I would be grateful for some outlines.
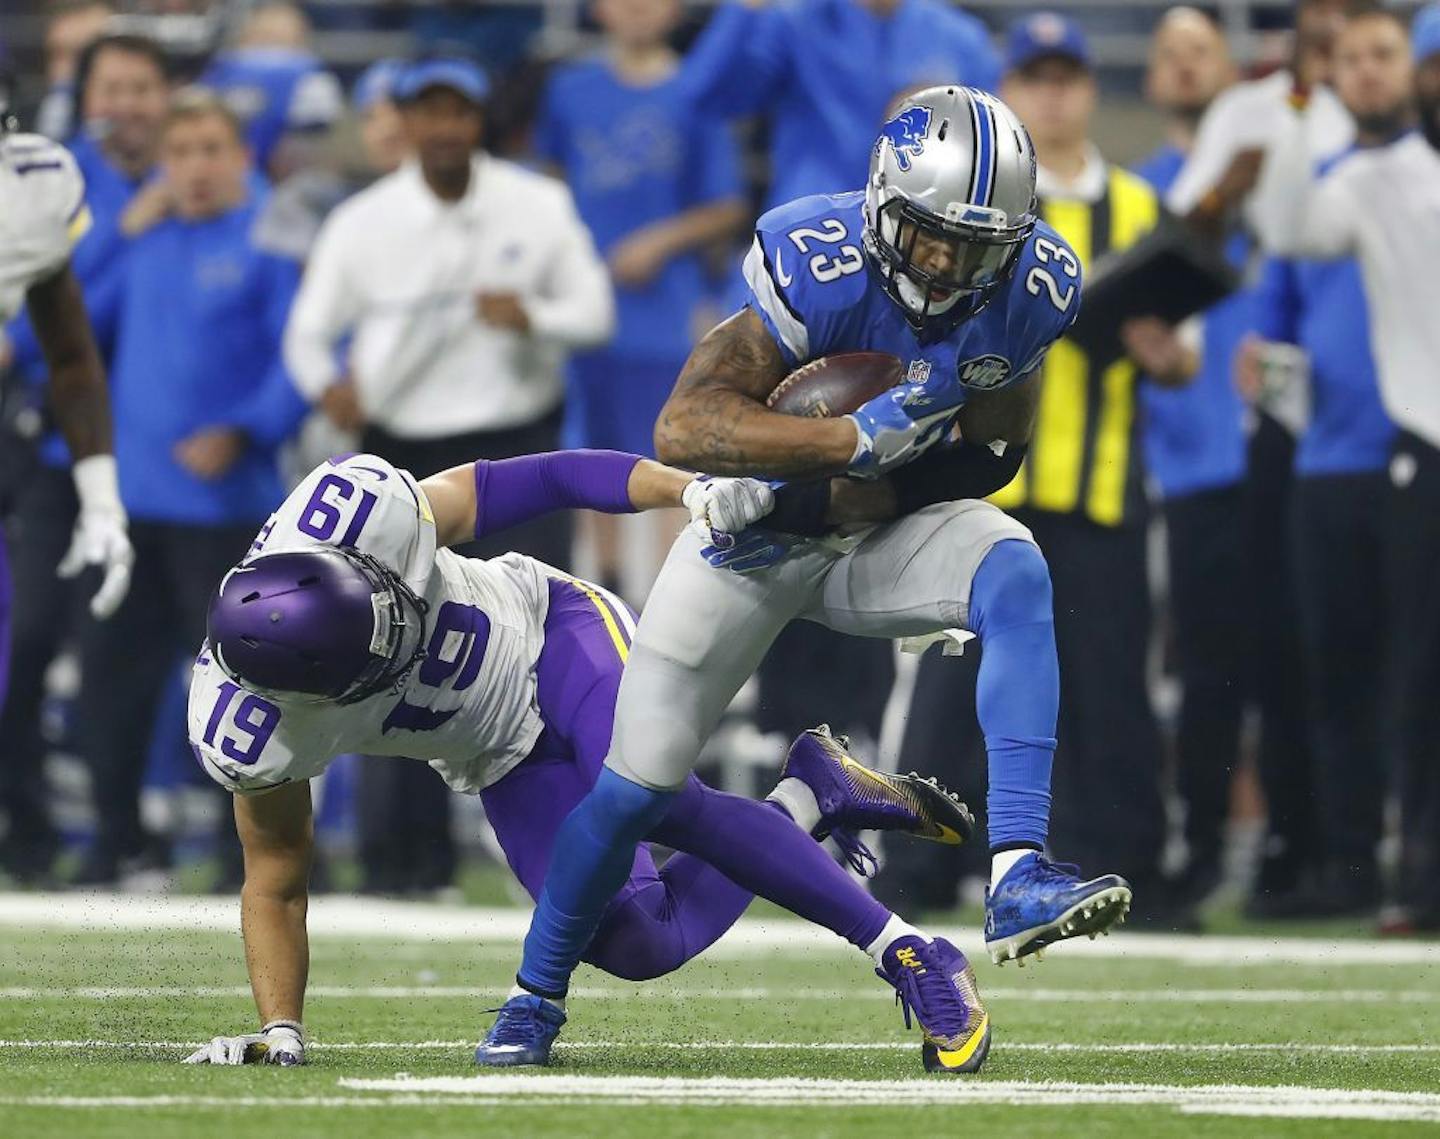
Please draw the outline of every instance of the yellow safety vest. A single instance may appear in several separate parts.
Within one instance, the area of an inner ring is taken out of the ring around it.
[[[1025,463],[1014,480],[990,499],[1005,509],[1024,507],[1061,513],[1082,512],[1098,524],[1118,526],[1140,493],[1140,473],[1136,453],[1136,368],[1124,357],[1094,374],[1084,350],[1066,337],[1053,344],[1042,367],[1043,389],[1035,428]],[[1070,200],[1041,201],[1041,217],[1068,241],[1083,266],[1088,267],[1103,254],[1129,246],[1156,224],[1159,212],[1158,196],[1148,183],[1125,170],[1109,166],[1105,193],[1094,203]]]

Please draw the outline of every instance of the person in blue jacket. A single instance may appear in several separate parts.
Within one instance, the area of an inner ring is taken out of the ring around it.
[[[1152,380],[1141,387],[1142,435],[1147,473],[1163,502],[1169,572],[1169,607],[1181,700],[1175,728],[1178,790],[1186,805],[1185,826],[1188,862],[1181,886],[1189,902],[1201,901],[1219,883],[1231,774],[1239,764],[1250,610],[1239,602],[1248,597],[1243,521],[1246,446],[1243,405],[1232,383],[1231,360],[1252,322],[1250,292],[1241,289],[1197,318],[1198,346],[1148,320],[1129,328],[1129,346]],[[1146,94],[1167,117],[1167,141],[1134,169],[1163,195],[1181,172],[1204,109],[1236,78],[1224,35],[1213,17],[1191,8],[1176,8],[1161,21],[1152,41]],[[1242,270],[1250,251],[1248,239],[1236,234],[1225,249],[1232,264]]]
[[[175,95],[162,141],[162,172],[171,193],[172,213],[135,239],[129,252],[111,374],[121,496],[131,519],[136,558],[131,592],[112,620],[89,630],[83,648],[83,702],[98,816],[96,841],[80,871],[84,882],[113,881],[120,860],[134,854],[139,841],[138,792],[155,701],[179,654],[203,637],[206,610],[214,581],[245,552],[257,526],[283,497],[275,449],[294,431],[306,409],[281,360],[281,339],[301,270],[296,263],[258,250],[250,235],[262,199],[251,179],[240,122],[215,93],[192,88]]]
[[[1261,397],[1264,341],[1300,346],[1309,359],[1310,417],[1296,449],[1293,528],[1296,595],[1300,612],[1312,760],[1313,813],[1321,850],[1311,873],[1295,890],[1271,899],[1266,911],[1273,916],[1298,918],[1374,914],[1381,894],[1377,851],[1382,831],[1382,803],[1388,784],[1382,726],[1385,665],[1384,503],[1390,488],[1389,460],[1396,429],[1381,403],[1372,353],[1367,303],[1359,266],[1354,260],[1312,262],[1271,259],[1265,263],[1256,295],[1256,340],[1247,344],[1239,374],[1249,396]],[[1337,43],[1334,78],[1337,93],[1356,121],[1356,145],[1320,164],[1323,174],[1359,150],[1388,144],[1412,128],[1412,70],[1404,26],[1389,12],[1352,18]]]
[[[874,135],[892,105],[909,92],[931,85],[951,83],[994,91],[999,79],[999,60],[984,24],[965,11],[937,0],[730,0],[716,13],[688,55],[680,81],[683,91],[712,112],[733,116],[764,114],[769,119],[771,179],[766,208],[801,197],[863,182]]]
[[[608,346],[571,357],[562,439],[567,447],[602,448],[653,456],[653,425],[694,343],[694,329],[707,288],[703,250],[737,234],[746,212],[736,148],[723,121],[676,96],[678,57],[667,42],[680,16],[679,0],[596,0],[592,12],[607,35],[600,54],[560,65],[550,77],[533,134],[533,149],[564,177],[610,271],[617,305],[617,331]],[[614,518],[594,516],[605,583],[618,587],[619,526]]]
[[[16,489],[7,520],[16,595],[25,601],[14,610],[12,683],[0,717],[0,809],[12,820],[0,850],[0,867],[20,881],[45,881],[58,849],[58,837],[49,817],[42,768],[47,745],[41,734],[40,717],[47,667],[84,614],[74,582],[57,576],[56,568],[70,541],[78,506],[68,449],[58,430],[40,438],[34,467]],[[127,34],[104,35],[84,50],[79,99],[80,131],[67,144],[85,183],[91,226],[73,249],[70,266],[84,297],[103,364],[110,363],[127,243],[122,217],[153,172],[169,96],[165,57],[154,41]],[[38,407],[48,400],[49,373],[40,342],[24,310],[3,331],[12,363]]]

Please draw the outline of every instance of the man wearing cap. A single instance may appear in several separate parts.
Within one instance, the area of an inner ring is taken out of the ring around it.
[[[1136,409],[1140,376],[1133,360],[1125,357],[1097,368],[1069,338],[1058,341],[1043,365],[1044,387],[1028,457],[1017,478],[992,499],[1030,527],[1052,564],[1058,649],[1066,681],[1061,700],[1055,824],[1057,846],[1079,851],[1079,861],[1118,865],[1132,883],[1156,880],[1164,825],[1159,792],[1160,741],[1143,676],[1150,629],[1145,543],[1146,527]],[[1035,143],[1041,216],[1067,239],[1085,266],[1134,242],[1155,224],[1159,208],[1156,194],[1145,181],[1104,161],[1089,135],[1097,94],[1089,46],[1079,24],[1052,12],[1017,21],[1010,29],[1000,96],[1020,115]],[[1165,892],[1136,887],[1138,917],[1154,917]],[[1177,381],[1186,368],[1183,360],[1172,367]]]
[[[478,151],[488,84],[479,68],[460,58],[438,57],[411,62],[395,79],[392,89],[414,157],[334,210],[317,239],[286,332],[286,357],[301,391],[341,427],[360,431],[362,448],[422,476],[480,457],[498,460],[558,446],[566,351],[601,344],[612,334],[615,313],[608,274],[562,183]],[[390,765],[390,793],[379,798],[407,817],[392,817],[379,828],[398,835],[441,834],[440,844],[398,859],[413,871],[395,888],[429,890],[448,884],[454,856],[442,833],[449,802],[443,782],[422,765]],[[570,525],[567,514],[546,516],[508,532],[504,542],[474,543],[465,553],[488,558],[511,548],[563,568],[569,561]],[[352,337],[344,367],[335,348],[347,333]]]
[[[1420,132],[1354,155],[1319,178],[1314,177],[1305,147],[1312,108],[1299,98],[1273,148],[1263,174],[1292,205],[1267,236],[1278,254],[1315,258],[1358,257],[1371,319],[1381,401],[1399,429],[1390,456],[1389,489],[1376,507],[1384,512],[1390,663],[1386,687],[1393,701],[1388,711],[1398,753],[1402,823],[1401,897],[1408,926],[1440,930],[1440,700],[1440,585],[1434,569],[1440,560],[1440,343],[1434,261],[1440,246],[1440,6],[1432,4],[1418,12],[1411,31]],[[1376,756],[1357,756],[1357,777],[1382,778]]]

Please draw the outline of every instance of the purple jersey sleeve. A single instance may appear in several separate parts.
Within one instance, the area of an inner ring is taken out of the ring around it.
[[[641,457],[633,454],[601,450],[576,450],[537,454],[496,461],[478,460],[474,465],[477,504],[475,530],[477,539],[552,511],[571,508],[590,509],[608,513],[635,513],[628,491],[629,476]]]

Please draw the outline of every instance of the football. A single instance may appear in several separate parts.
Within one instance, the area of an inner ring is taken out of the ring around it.
[[[766,406],[782,414],[820,418],[843,415],[855,410],[870,399],[901,382],[904,373],[899,357],[879,352],[854,352],[831,355],[811,361],[799,367],[780,382],[767,399]]]

